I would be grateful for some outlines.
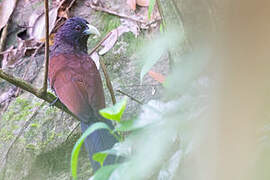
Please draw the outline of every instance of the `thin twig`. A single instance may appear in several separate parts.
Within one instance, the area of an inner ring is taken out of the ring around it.
[[[9,22],[7,24],[2,31],[2,33],[0,43],[0,52],[4,51],[7,37],[8,32]]]
[[[4,51],[5,50],[6,42],[8,32],[9,24],[9,20],[7,24],[2,31],[2,33],[0,41],[0,52]],[[2,67],[2,56],[0,56],[0,67]]]
[[[66,139],[66,142],[69,138],[79,126],[80,124],[80,122],[78,123],[77,124],[68,135]]]
[[[113,104],[116,104],[116,100],[113,89],[109,76],[107,72],[106,67],[103,61],[102,56],[100,56],[100,60],[99,61],[104,74],[106,80],[106,84],[109,90]]]
[[[45,31],[46,36],[45,47],[45,58],[44,56],[45,62],[45,71],[43,83],[43,87],[42,90],[44,94],[47,92],[47,86],[48,72],[49,56],[49,13],[48,4],[48,0],[46,0],[44,1],[45,11],[45,25],[46,31]]]
[[[118,90],[116,91],[128,97],[132,100],[136,102],[141,105],[143,105],[143,103],[130,95],[120,90]]]
[[[15,143],[20,137],[23,133],[26,128],[30,125],[30,123],[34,117],[38,114],[39,109],[45,104],[45,101],[43,101],[43,103],[37,107],[35,107],[35,110],[34,108],[33,113],[29,119],[25,121],[24,125],[23,126],[20,130],[19,132],[10,144],[9,147],[8,147],[4,157],[3,158],[2,163],[4,168],[7,161],[9,153],[11,149]]]
[[[107,38],[108,40],[108,38],[112,33],[112,31],[108,33],[96,46],[90,51],[89,56],[91,56],[102,44]]]
[[[72,0],[72,1],[67,8],[67,11],[69,11],[71,7],[72,7],[76,0]]]
[[[131,16],[126,15],[121,13],[118,13],[116,12],[102,7],[96,6],[90,3],[86,3],[86,7],[87,6],[93,9],[98,11],[102,11],[110,14],[116,16],[127,19],[141,23],[148,23],[144,21],[133,17]]]

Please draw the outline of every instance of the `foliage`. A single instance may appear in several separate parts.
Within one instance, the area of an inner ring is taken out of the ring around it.
[[[115,121],[120,122],[122,115],[126,107],[127,102],[127,98],[124,98],[123,100],[113,106],[106,108],[103,109],[99,111],[102,116],[108,119]]]
[[[160,58],[163,54],[164,55],[169,49],[173,55],[173,59],[176,65],[170,75],[166,79],[164,86],[166,90],[165,97],[167,98],[166,102],[153,100],[142,106],[142,112],[139,117],[133,120],[122,120],[121,117],[126,105],[126,98],[114,106],[99,111],[103,116],[117,122],[114,132],[129,132],[129,135],[122,141],[118,143],[111,149],[96,154],[92,157],[102,165],[104,160],[108,154],[120,155],[128,158],[124,163],[111,166],[104,166],[94,175],[94,179],[127,179],[127,174],[129,179],[149,179],[156,177],[170,179],[176,176],[176,173],[182,158],[190,152],[193,136],[193,127],[191,124],[205,111],[205,96],[200,95],[205,92],[200,90],[207,88],[208,80],[207,78],[200,77],[200,73],[203,69],[206,63],[204,54],[196,54],[202,58],[196,61],[194,56],[187,56],[180,60],[177,52],[181,46],[181,42],[183,38],[183,34],[175,28],[169,28],[163,34],[156,36],[154,40],[145,45],[140,54],[144,58],[142,62],[141,83],[144,76]]]
[[[99,122],[100,123],[96,123],[89,127],[83,134],[76,143],[72,151],[71,162],[71,169],[72,175],[74,179],[77,179],[77,170],[78,158],[81,147],[86,137],[93,132],[100,129],[106,129],[110,130],[110,129],[105,123]]]
[[[153,11],[156,1],[157,0],[149,0],[148,14],[148,19],[151,19],[151,15]]]

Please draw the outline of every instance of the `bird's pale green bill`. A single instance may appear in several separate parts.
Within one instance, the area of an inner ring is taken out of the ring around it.
[[[83,33],[87,35],[91,35],[91,34],[95,35],[100,36],[100,33],[97,29],[97,28],[92,25],[88,24],[87,23],[87,27],[88,27]]]

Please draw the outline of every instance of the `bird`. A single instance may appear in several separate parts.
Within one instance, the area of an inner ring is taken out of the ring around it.
[[[104,122],[113,130],[113,125],[111,121],[103,117],[99,114],[99,110],[105,108],[105,100],[102,82],[100,74],[94,61],[89,56],[87,53],[87,41],[90,35],[100,35],[99,31],[93,26],[88,23],[85,19],[78,17],[74,17],[67,20],[61,28],[57,32],[55,36],[54,43],[50,49],[48,80],[51,87],[54,91],[61,102],[80,120],[82,132],[85,132],[90,126],[96,122]],[[84,144],[89,156],[93,171],[95,172],[100,168],[100,164],[92,159],[93,154],[102,151],[112,148],[118,141],[106,128],[101,130],[96,130],[85,139]],[[116,156],[110,155],[104,161],[103,166],[114,164],[116,161]]]

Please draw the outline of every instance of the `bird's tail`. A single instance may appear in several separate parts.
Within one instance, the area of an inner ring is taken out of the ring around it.
[[[94,172],[100,168],[100,167],[99,163],[93,160],[92,157],[95,153],[109,149],[113,147],[115,143],[117,143],[118,142],[116,138],[106,129],[99,129],[101,130],[97,130],[92,133],[86,138],[84,142],[86,150],[88,152],[92,167],[94,171]],[[116,156],[110,155],[109,154],[103,163],[103,165],[107,165],[116,163]],[[82,132],[84,132],[95,122],[90,123],[86,123],[82,121],[81,122],[81,128]],[[113,127],[112,123],[108,120],[107,119],[105,123],[111,128]]]

